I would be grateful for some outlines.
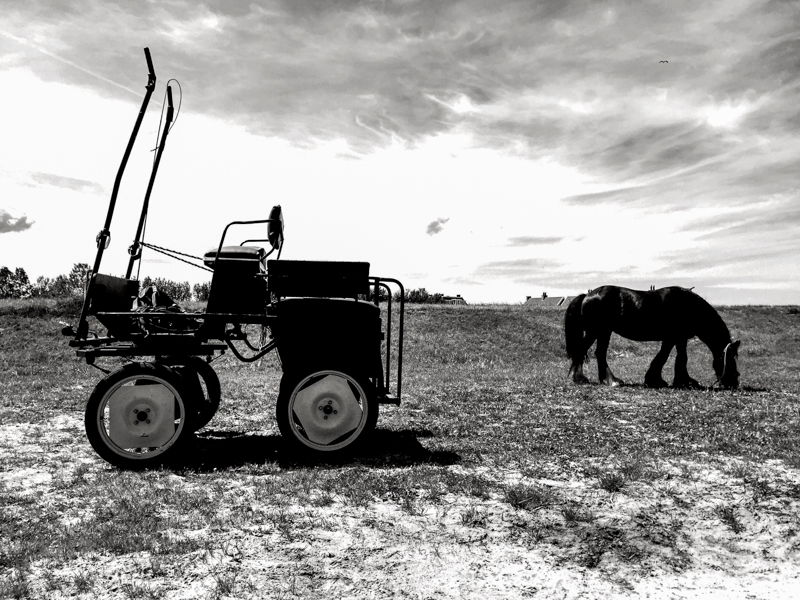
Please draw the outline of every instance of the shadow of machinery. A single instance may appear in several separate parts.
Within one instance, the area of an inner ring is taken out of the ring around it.
[[[205,472],[266,463],[276,463],[283,469],[301,469],[318,467],[352,465],[382,467],[402,467],[420,464],[451,465],[459,462],[461,458],[456,452],[429,450],[423,447],[419,439],[434,436],[429,430],[419,429],[398,431],[377,429],[371,439],[359,449],[348,456],[338,457],[328,457],[319,454],[310,456],[297,452],[287,446],[281,436],[253,434],[235,431],[205,430],[196,434],[179,457],[175,458],[171,468]]]

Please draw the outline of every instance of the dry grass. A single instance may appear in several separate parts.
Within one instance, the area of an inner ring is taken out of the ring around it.
[[[374,443],[367,453],[348,463],[306,464],[284,453],[274,420],[274,401],[281,372],[274,355],[250,366],[225,357],[215,363],[223,384],[223,407],[208,427],[198,433],[189,453],[169,469],[142,473],[119,472],[94,455],[83,434],[82,407],[101,373],[74,358],[59,331],[58,320],[69,320],[70,307],[50,302],[0,303],[0,505],[0,598],[87,598],[570,597],[693,597],[712,587],[720,597],[787,597],[794,589],[800,554],[800,316],[782,307],[724,307],[720,313],[743,344],[740,354],[743,387],[736,392],[649,390],[638,384],[658,346],[613,338],[609,358],[616,374],[632,384],[615,390],[595,385],[576,387],[567,382],[560,311],[510,306],[409,306],[403,406],[384,408]],[[706,348],[695,341],[690,344],[689,373],[708,386],[713,380]]]

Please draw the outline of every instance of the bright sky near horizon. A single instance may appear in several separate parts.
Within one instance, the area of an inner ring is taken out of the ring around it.
[[[800,2],[771,0],[656,1],[456,1],[388,0],[240,1],[4,0],[0,30],[0,266],[23,267],[32,279],[68,272],[75,262],[92,263],[117,170],[145,92],[147,73],[143,47],[149,47],[159,80],[122,182],[102,272],[123,275],[149,175],[167,79],[180,80],[183,105],[166,147],[152,195],[146,241],[197,256],[215,246],[229,221],[266,218],[272,205],[281,204],[286,221],[285,259],[369,260],[372,274],[401,279],[406,287],[464,296],[468,302],[523,302],[526,296],[571,295],[606,283],[638,288],[683,284],[715,304],[800,304],[800,189],[797,182],[800,157]],[[200,283],[209,273],[146,250],[140,274]],[[261,235],[262,229],[234,229],[232,243]]]

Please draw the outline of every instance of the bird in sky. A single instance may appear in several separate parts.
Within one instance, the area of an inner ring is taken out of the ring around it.
[[[668,60],[660,60],[662,61],[658,61],[661,63],[668,63]]]

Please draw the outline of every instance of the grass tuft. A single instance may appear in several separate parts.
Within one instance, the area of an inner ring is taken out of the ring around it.
[[[727,504],[718,506],[715,510],[715,512],[719,519],[735,534],[740,534],[745,531],[745,527],[739,518],[737,509],[731,505]]]
[[[555,493],[552,489],[545,486],[518,484],[505,489],[505,501],[514,507],[531,511],[535,511],[551,507],[557,504],[557,497]]]

